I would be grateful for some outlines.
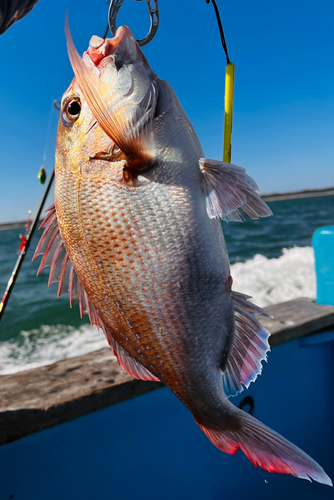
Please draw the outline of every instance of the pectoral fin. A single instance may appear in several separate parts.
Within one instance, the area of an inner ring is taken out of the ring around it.
[[[199,163],[204,179],[206,194],[206,203],[208,216],[211,218],[219,217],[227,222],[232,221],[244,221],[241,209],[250,219],[255,219],[272,215],[272,211],[262,200],[258,194],[259,190],[257,185],[251,177],[247,175],[245,169],[237,166],[219,161],[206,159],[200,159]]]

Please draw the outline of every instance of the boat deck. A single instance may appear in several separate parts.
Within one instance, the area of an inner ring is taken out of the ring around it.
[[[50,365],[10,375],[0,376],[0,445],[6,444],[28,435],[57,425],[163,387],[163,383],[137,380],[122,371],[108,347],[82,356],[60,361]],[[261,318],[262,323],[271,332],[270,343],[272,347],[301,337],[334,329],[334,306],[319,305],[308,298],[300,298],[268,307],[267,311],[273,318]]]

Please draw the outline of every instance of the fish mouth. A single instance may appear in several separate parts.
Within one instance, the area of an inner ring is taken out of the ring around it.
[[[120,46],[127,42],[132,42],[133,47],[137,46],[134,36],[129,28],[125,26],[120,26],[117,30],[115,37],[111,39],[104,39],[98,36],[93,35],[89,43],[89,47],[86,53],[90,58],[97,68],[103,59],[109,56],[115,56],[116,53]],[[138,59],[138,52],[136,49],[136,55]]]

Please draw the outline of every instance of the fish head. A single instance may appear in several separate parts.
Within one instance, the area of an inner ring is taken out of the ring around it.
[[[92,161],[106,160],[133,171],[145,170],[153,164],[153,123],[158,94],[158,78],[152,70],[129,28],[123,26],[118,29],[114,38],[106,40],[97,36],[92,36],[88,49],[81,58],[75,48],[67,25],[66,31],[69,54],[75,77],[62,99],[57,139],[57,163],[67,170],[76,171],[83,168],[94,168]]]

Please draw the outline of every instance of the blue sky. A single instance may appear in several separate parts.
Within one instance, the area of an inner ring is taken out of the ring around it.
[[[236,74],[232,147],[232,162],[246,168],[258,183],[262,192],[284,191],[307,188],[334,186],[334,106],[333,101],[334,67],[334,44],[332,35],[334,8],[333,0],[268,2],[264,0],[225,2],[218,0],[231,60],[236,64]],[[68,8],[71,29],[75,45],[81,54],[86,48],[93,33],[102,36],[107,24],[108,4],[104,1],[40,0],[31,13],[0,37],[0,107],[0,222],[24,219],[29,209],[36,211],[44,189],[37,180],[46,142],[50,113],[52,117],[51,130],[47,148],[46,170],[49,174],[53,168],[57,113],[51,110],[52,101],[60,98],[72,80],[73,74],[67,55],[64,31],[65,12]],[[144,51],[154,71],[162,78],[170,82],[197,131],[207,157],[221,159],[222,149],[225,61],[213,7],[204,0],[160,0],[160,27],[155,39]],[[146,3],[125,0],[119,15],[119,23],[128,25],[138,39],[146,35],[149,25]]]

